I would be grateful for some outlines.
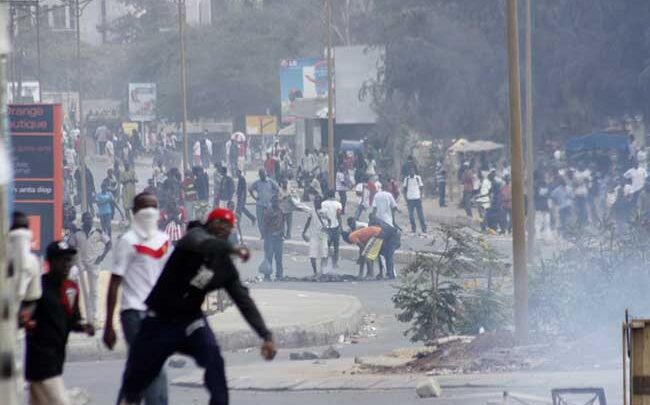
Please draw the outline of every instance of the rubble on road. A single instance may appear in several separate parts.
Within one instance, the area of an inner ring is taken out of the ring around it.
[[[290,353],[290,357],[289,355],[290,360],[298,361],[309,360],[318,360],[320,356],[316,353],[311,351],[304,351],[302,352],[294,352]]]
[[[416,387],[416,392],[419,398],[423,398],[440,397],[442,393],[439,383],[433,378],[430,377],[423,380],[419,381]]]
[[[514,337],[511,332],[483,333],[477,337],[465,336],[454,336],[438,339],[432,342],[428,342],[426,346],[418,348],[397,349],[388,356],[382,356],[365,359],[354,359],[359,371],[374,373],[423,373],[429,376],[491,372],[502,372],[535,368],[548,360],[548,351],[549,345],[516,346]]]
[[[322,360],[337,359],[341,357],[341,355],[333,346],[329,346],[327,349],[320,354],[320,359]]]

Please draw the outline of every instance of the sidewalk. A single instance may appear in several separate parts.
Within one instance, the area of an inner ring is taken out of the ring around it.
[[[363,309],[359,300],[353,296],[288,290],[253,288],[251,294],[273,334],[278,346],[283,348],[312,346],[329,344],[337,341],[340,335],[350,335],[357,331],[363,320]],[[240,314],[234,305],[224,312],[210,316],[207,320],[215,332],[220,346],[223,350],[235,350],[258,346],[261,342]],[[126,349],[121,331],[117,329],[118,343],[114,351],[107,351],[101,340],[102,332],[100,329],[93,339],[79,334],[71,334],[67,351],[67,360],[96,360],[125,357]],[[100,314],[100,322],[99,326],[103,326],[104,315]],[[103,271],[102,280],[107,280],[108,273]],[[106,300],[100,295],[100,305]],[[119,328],[119,320],[115,320],[114,325]],[[100,291],[107,291],[102,285]]]
[[[229,385],[233,390],[248,391],[280,391],[387,390],[413,389],[425,375],[411,374],[363,374],[356,370],[353,358],[313,362],[309,361],[279,361],[242,366],[228,367]],[[498,393],[505,391],[546,392],[550,401],[550,390],[554,388],[567,387],[603,387],[609,400],[615,400],[621,397],[620,370],[590,370],[577,372],[524,372],[481,374],[449,375],[434,377],[444,390],[465,388]],[[173,385],[196,388],[202,388],[204,385],[202,369],[171,380]]]

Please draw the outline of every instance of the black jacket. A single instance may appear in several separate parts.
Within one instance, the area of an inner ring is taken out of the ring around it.
[[[33,318],[36,323],[36,328],[26,334],[26,346],[25,377],[27,381],[40,381],[62,375],[65,358],[65,350],[70,331],[82,331],[81,320],[78,303],[79,291],[77,284],[70,280],[58,280],[50,274],[42,275],[42,295],[38,302]]]
[[[160,277],[146,301],[147,306],[161,318],[173,321],[184,321],[203,316],[201,306],[207,294],[223,287],[237,306],[244,317],[261,338],[268,339],[272,337],[246,287],[242,285],[237,271],[230,257],[233,251],[232,245],[211,235],[204,228],[194,228],[179,241],[167,262]]]

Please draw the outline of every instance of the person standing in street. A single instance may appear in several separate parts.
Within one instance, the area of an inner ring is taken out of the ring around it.
[[[339,250],[341,230],[341,221],[343,208],[340,202],[336,200],[336,197],[334,191],[330,191],[327,200],[323,201],[321,205],[326,218],[326,225],[328,237],[328,246],[334,249],[333,250],[331,267],[332,271],[338,268]]]
[[[183,196],[182,198],[187,217],[190,220],[195,219],[195,205],[198,199],[198,194],[196,189],[195,180],[193,173],[189,170],[185,171],[185,176],[182,183],[182,190]]]
[[[372,214],[377,218],[389,225],[389,226],[396,227],[394,216],[395,212],[398,211],[397,203],[391,193],[384,190],[380,190],[374,197],[372,204]]]
[[[338,168],[336,174],[335,189],[339,196],[342,207],[342,214],[345,215],[345,213],[347,202],[348,181],[347,172],[347,168],[341,164]]]
[[[62,377],[65,360],[68,337],[71,331],[84,333],[90,336],[94,335],[93,325],[82,323],[79,308],[79,289],[76,283],[68,278],[75,259],[76,250],[62,241],[55,241],[46,247],[46,259],[49,265],[49,272],[42,276],[42,294],[36,305],[32,318],[33,322],[26,332],[25,379],[29,384],[29,405],[71,405]]]
[[[8,233],[8,250],[9,264],[17,278],[18,282],[17,289],[19,300],[25,303],[33,303],[41,297],[41,264],[39,258],[31,251],[33,239],[33,235],[29,227],[29,221],[27,215],[22,212],[15,211],[12,215],[12,224]]]
[[[83,213],[81,219],[81,228],[72,234],[69,241],[70,246],[76,249],[78,252],[76,264],[78,269],[78,279],[84,293],[85,304],[87,321],[93,324],[97,322],[98,279],[99,277],[99,266],[111,249],[111,240],[109,236],[101,230],[93,227],[93,217],[88,213]],[[88,290],[85,292],[85,284],[84,277],[87,281]]]
[[[158,202],[153,194],[141,193],[135,198],[133,212],[134,220],[130,230],[119,239],[115,247],[113,264],[108,288],[106,318],[104,328],[103,341],[107,348],[113,349],[117,340],[113,320],[120,286],[122,291],[120,302],[120,320],[126,343],[131,347],[146,315],[147,308],[145,301],[156,283],[171,252],[171,246],[167,234],[159,230],[157,225],[159,217]],[[168,403],[166,374],[162,371],[152,377],[144,394],[146,405],[164,405]]]
[[[447,174],[447,173],[444,167],[441,163],[438,163],[436,169],[436,177],[438,192],[439,207],[443,208],[447,206],[446,203]]]
[[[314,275],[315,276],[321,275],[327,263],[328,253],[328,245],[327,220],[326,214],[322,210],[322,199],[317,196],[313,202],[313,210],[308,211],[309,216],[305,224],[302,234],[303,239],[309,244],[309,253],[310,261]]]
[[[112,236],[112,221],[115,209],[120,213],[120,217],[124,220],[124,215],[115,201],[112,193],[108,189],[108,185],[102,182],[101,191],[96,197],[96,201],[98,209],[98,213],[102,230],[108,237],[110,239]]]
[[[96,190],[95,188],[94,177],[88,165],[85,169],[86,185],[86,196],[88,204],[88,209],[90,213],[94,215],[94,204],[92,204],[95,199]],[[74,178],[77,185],[77,202],[80,206],[81,202],[81,175],[80,168],[77,168],[74,175]]]
[[[236,196],[237,200],[236,207],[236,213],[238,218],[241,218],[241,214],[244,213],[251,221],[254,227],[256,222],[256,217],[246,208],[247,190],[247,183],[242,171],[238,168],[236,172],[237,177]]]
[[[233,178],[228,175],[227,167],[221,167],[221,181],[219,187],[218,197],[215,202],[215,207],[220,207],[222,202],[224,206],[227,206],[228,202],[232,201],[233,197],[235,193],[235,186]]]
[[[227,241],[235,224],[235,214],[229,210],[218,207],[210,213],[205,224],[192,229],[178,244],[165,266],[161,276],[146,300],[148,311],[141,328],[130,349],[123,378],[121,391],[125,394],[121,405],[138,404],[143,391],[159,373],[167,359],[177,351],[193,357],[199,366],[205,370],[204,381],[210,395],[210,405],[228,405],[229,398],[224,363],[218,344],[201,308],[207,294],[218,289],[225,289],[248,323],[263,340],[261,354],[267,360],[272,360],[277,355],[272,336],[248,291],[241,283],[238,272],[230,257],[234,253],[246,262],[251,255],[246,248],[232,246]]]
[[[252,184],[249,189],[250,194],[256,202],[256,214],[258,227],[261,238],[265,238],[265,223],[264,218],[265,212],[271,205],[271,198],[279,193],[279,187],[275,181],[267,177],[267,173],[263,168],[258,171],[259,179]]]
[[[412,232],[415,234],[417,231],[414,212],[416,211],[422,232],[426,233],[427,229],[423,212],[422,203],[422,193],[424,185],[420,176],[415,174],[415,170],[412,167],[408,175],[403,182],[404,192],[406,199],[409,218]],[[392,225],[392,221],[387,221],[388,217],[385,212],[379,214],[381,219]],[[386,202],[390,204],[390,200]]]
[[[125,215],[130,219],[130,215],[133,207],[132,205],[136,192],[136,184],[138,181],[137,176],[133,168],[129,163],[124,163],[124,171],[120,173],[120,181],[122,185],[122,189],[123,191],[122,195],[123,199],[124,211]]]
[[[283,279],[283,252],[285,233],[284,235],[285,227],[284,213],[280,207],[280,201],[278,196],[274,195],[271,199],[271,205],[266,210],[264,214],[264,226],[265,232],[264,243],[265,259],[270,269],[274,260],[276,265],[276,271],[275,280]],[[270,281],[270,274],[265,274],[264,281]]]

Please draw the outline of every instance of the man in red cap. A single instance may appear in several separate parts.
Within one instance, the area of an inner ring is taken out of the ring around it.
[[[276,353],[273,339],[247,289],[243,286],[230,255],[235,254],[246,262],[251,254],[246,248],[233,246],[227,241],[235,222],[235,214],[230,210],[218,207],[210,213],[205,224],[192,229],[178,242],[161,275],[146,301],[148,312],[139,332],[131,346],[123,378],[121,392],[123,399],[122,404],[138,404],[143,391],[158,374],[168,358],[176,352],[193,357],[198,365],[205,369],[205,384],[211,395],[210,405],[228,405],[228,394],[224,365],[215,337],[206,320],[201,308],[206,294],[221,288],[225,289],[250,325],[263,340],[261,354],[267,360],[272,360]]]

